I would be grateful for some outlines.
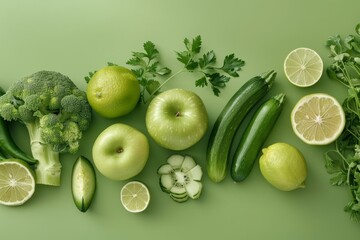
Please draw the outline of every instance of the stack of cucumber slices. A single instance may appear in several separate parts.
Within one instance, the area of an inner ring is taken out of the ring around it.
[[[158,172],[160,176],[160,184],[161,188],[164,192],[169,194],[172,199],[177,202],[186,202],[189,198],[193,199],[197,199],[201,196],[202,185],[201,180],[203,172],[201,166],[196,163],[192,157],[187,155],[185,156],[177,154],[174,154],[167,159],[167,163],[164,164],[159,167]]]

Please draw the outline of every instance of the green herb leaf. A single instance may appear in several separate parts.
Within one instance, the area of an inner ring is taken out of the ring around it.
[[[222,67],[216,67],[216,56],[213,50],[209,51],[204,54],[201,53],[202,45],[202,40],[200,35],[199,35],[192,39],[184,38],[183,42],[186,50],[179,51],[175,51],[177,60],[183,64],[183,68],[171,76],[171,71],[168,67],[161,66],[158,56],[159,52],[150,40],[143,44],[144,52],[132,52],[132,57],[126,63],[134,67],[133,71],[136,75],[142,87],[142,98],[144,103],[145,93],[148,93],[151,97],[159,92],[160,88],[176,75],[185,72],[189,72],[202,75],[195,81],[195,87],[204,87],[210,85],[214,95],[219,96],[220,92],[220,89],[225,87],[227,82],[233,77],[237,77],[239,76],[238,72],[241,70],[245,63],[244,61],[238,58],[233,54],[228,55],[224,58]],[[170,76],[161,83],[156,79],[159,77],[169,75]]]
[[[199,35],[195,37],[192,42],[191,47],[191,51],[195,54],[199,53],[200,52],[202,43],[201,36],[199,36]]]
[[[183,51],[181,52],[176,52],[177,56],[177,60],[184,64],[185,64],[185,67],[191,59],[191,56],[188,51]]]
[[[209,51],[211,52],[208,52],[201,57],[203,58],[199,58],[199,66],[201,69],[210,68],[208,67],[216,62],[216,57],[214,51]]]
[[[330,52],[330,57],[333,61],[326,71],[328,76],[332,79],[337,80],[347,88],[348,95],[344,100],[342,105],[345,115],[345,128],[336,141],[336,149],[330,151],[325,154],[325,166],[327,171],[330,175],[330,181],[332,185],[344,185],[350,190],[352,198],[348,204],[344,207],[344,211],[349,212],[351,220],[360,221],[360,96],[359,92],[360,86],[360,66],[358,62],[360,50],[360,40],[358,36],[350,35],[343,37],[336,35],[327,39],[326,44]],[[355,28],[356,35],[360,35],[360,23]]]
[[[238,73],[245,64],[246,63],[242,60],[238,58],[236,58],[234,54],[229,54],[231,55],[226,56],[224,60],[223,67],[222,65],[221,69],[228,74],[233,77],[238,77],[239,75]]]
[[[360,23],[358,24],[357,24],[355,28],[355,32],[359,35],[360,35]]]
[[[87,77],[86,75],[84,78],[86,82],[86,83],[90,83],[89,82],[93,76],[96,72],[97,71],[92,71],[94,72],[89,72]]]
[[[150,60],[152,60],[156,58],[159,52],[156,48],[154,43],[150,42],[152,41],[148,41],[144,43],[143,46],[146,53],[147,54],[143,57],[147,57]]]
[[[132,57],[125,63],[134,67],[132,70],[136,76],[142,88],[140,98],[142,102],[146,102],[145,98],[145,94],[154,95],[158,90],[160,86],[160,82],[154,78],[158,77],[165,76],[171,73],[170,68],[161,66],[160,62],[158,58],[159,52],[156,47],[154,43],[150,41],[146,41],[143,45],[144,52],[132,52]]]
[[[156,71],[157,74],[163,76],[167,75],[171,73],[171,70],[170,69],[166,67],[161,67],[163,68],[158,68]]]
[[[206,77],[205,76],[195,81],[195,86],[198,87],[204,87],[208,85]]]
[[[153,80],[148,80],[150,81],[147,81],[146,85],[146,89],[149,94],[155,94],[159,92],[157,90],[160,85],[161,84],[157,81]]]

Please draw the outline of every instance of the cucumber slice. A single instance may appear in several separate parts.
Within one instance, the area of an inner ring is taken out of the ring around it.
[[[194,180],[199,181],[201,180],[203,174],[202,169],[200,165],[196,165],[196,166],[189,170],[187,173],[190,178]]]
[[[161,175],[164,174],[171,174],[169,173],[173,172],[173,168],[172,167],[170,164],[164,164],[159,167],[157,172],[159,172],[157,173]]]
[[[182,197],[175,194],[170,193],[170,197],[175,201],[179,203],[182,203],[187,201],[189,197],[186,193],[183,197]]]
[[[185,156],[183,162],[181,166],[181,171],[186,173],[187,172],[191,169],[195,167],[197,165],[193,158],[189,156]]]
[[[161,189],[165,192],[170,193],[170,189],[173,187],[175,182],[173,177],[172,176],[168,174],[163,174],[165,175],[161,175],[160,179],[160,183]]]
[[[197,181],[193,181],[195,180],[191,181],[185,186],[185,187],[187,194],[190,198],[195,199],[199,197],[202,189],[202,183]]]
[[[170,191],[171,193],[179,196],[187,195],[187,193],[185,187],[183,185],[175,183],[171,188]]]
[[[175,154],[171,156],[167,159],[168,165],[169,163],[174,170],[176,169],[179,169],[181,166],[184,160],[184,156],[177,154]]]
[[[184,156],[177,154],[170,156],[167,160],[167,164],[161,165],[158,169],[158,173],[160,176],[159,184],[160,183],[161,190],[169,194],[172,199],[177,202],[185,202],[190,198],[194,199],[198,199],[200,197],[203,185],[200,181],[203,175],[201,166],[196,164],[195,160],[190,156]]]

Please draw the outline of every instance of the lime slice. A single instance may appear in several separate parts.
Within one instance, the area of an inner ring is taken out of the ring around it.
[[[131,181],[124,185],[122,189],[120,194],[121,202],[125,209],[130,212],[135,213],[136,213],[144,211],[147,207],[150,201],[150,194],[148,189],[145,184],[142,183],[138,181]]]
[[[296,135],[307,144],[318,145],[326,145],[336,140],[344,129],[345,123],[345,114],[339,102],[333,97],[327,94],[319,93],[306,95],[297,102],[291,113],[291,119],[292,127]]]
[[[20,160],[16,159],[7,159],[9,160],[0,161],[0,203],[4,205],[13,206],[21,205],[31,198],[35,190],[35,184],[34,173],[26,163]]]
[[[323,70],[323,62],[321,58],[318,53],[311,49],[307,48],[297,48],[289,53],[286,58],[284,62],[284,71],[287,78],[291,83],[299,87],[308,87],[314,85],[320,78],[322,74]]]

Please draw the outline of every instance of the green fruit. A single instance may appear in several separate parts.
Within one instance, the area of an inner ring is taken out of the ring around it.
[[[150,135],[157,144],[167,149],[174,150],[184,150],[196,144],[203,138],[207,131],[208,127],[208,115],[204,104],[200,97],[191,91],[182,89],[170,89],[159,94],[149,104],[146,114],[146,127]]]
[[[146,165],[149,155],[149,143],[147,137],[137,129],[126,124],[116,123],[111,125],[101,132],[96,139],[93,145],[92,152],[93,159],[95,166],[101,174],[110,179],[115,180],[126,180],[135,176],[141,172]]]
[[[259,160],[260,170],[265,179],[272,185],[280,190],[285,191],[291,191],[296,189],[305,187],[305,182],[307,175],[307,167],[306,162],[301,152],[293,146],[286,143],[275,143],[266,148],[262,149],[262,155]]]
[[[140,86],[138,80],[131,70],[120,66],[108,66],[101,69],[94,74],[90,80],[87,87],[87,95],[88,101],[92,108],[100,115],[107,118],[113,118],[122,116],[128,114],[135,108],[139,100],[140,94]]]

